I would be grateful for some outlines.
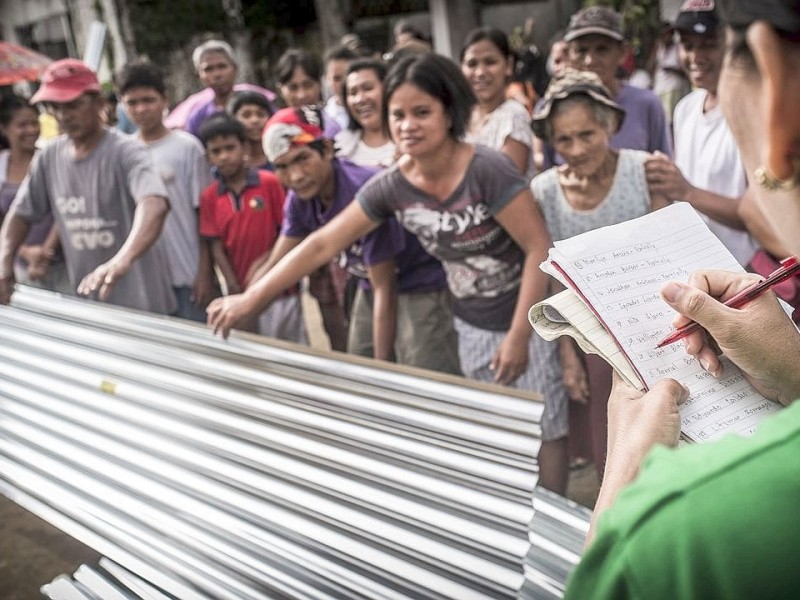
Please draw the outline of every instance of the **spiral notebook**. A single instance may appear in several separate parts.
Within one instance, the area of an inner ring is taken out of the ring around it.
[[[565,335],[572,336],[584,351],[597,354],[606,360],[625,382],[644,391],[660,378],[675,378],[690,390],[689,400],[681,407],[682,435],[692,441],[708,441],[729,433],[750,435],[762,420],[781,409],[779,404],[765,398],[749,384],[739,369],[723,356],[724,374],[719,380],[704,371],[697,360],[686,354],[682,342],[656,349],[657,342],[673,331],[672,323],[675,313],[660,297],[659,289],[668,280],[686,280],[691,272],[702,269],[718,269],[742,272],[742,267],[710,230],[692,206],[681,202],[633,220],[595,230],[555,243],[541,268],[561,282],[567,289],[533,306],[529,312],[529,319],[536,333],[549,340]]]

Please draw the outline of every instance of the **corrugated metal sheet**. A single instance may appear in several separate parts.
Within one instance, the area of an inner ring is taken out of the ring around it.
[[[418,370],[391,366],[236,335],[226,343],[193,324],[23,289],[14,297],[14,308],[0,308],[0,491],[161,589],[180,598],[515,598],[530,570],[522,568],[528,552],[542,402],[524,394]]]
[[[105,558],[100,560],[98,568],[82,564],[72,577],[61,575],[41,588],[42,595],[53,600],[129,600],[133,598],[141,598],[145,600],[171,600],[171,596],[166,595],[129,571]]]
[[[525,561],[525,582],[518,596],[522,600],[556,599],[563,597],[566,581],[572,569],[577,565],[588,530],[590,513],[588,509],[545,489],[537,488],[534,495],[535,514],[530,527],[531,546]],[[43,587],[43,593],[53,600],[72,600],[75,589],[88,593],[90,600],[111,598],[117,600],[113,594],[102,595],[98,593],[99,583],[89,587],[89,581],[96,581],[99,576],[93,568],[84,565],[75,573],[73,582],[68,576],[60,576],[49,585]],[[107,559],[101,559],[100,566],[105,575],[101,582],[104,591],[107,585],[116,585],[115,591],[132,592],[147,600],[165,600],[165,595]]]
[[[531,544],[525,563],[525,582],[519,596],[523,600],[533,600],[563,598],[568,576],[579,561],[588,531],[591,512],[586,508],[546,489],[538,487],[534,495],[534,503],[535,514],[531,522],[529,537]]]

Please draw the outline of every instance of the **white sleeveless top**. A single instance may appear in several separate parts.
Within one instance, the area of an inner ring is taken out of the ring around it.
[[[651,154],[636,150],[620,150],[616,171],[612,185],[606,197],[592,210],[577,210],[570,205],[559,182],[557,167],[552,168],[536,176],[531,183],[532,193],[542,209],[547,226],[553,241],[565,239],[601,227],[615,224],[647,214],[650,210],[651,200],[644,170],[644,162]]]

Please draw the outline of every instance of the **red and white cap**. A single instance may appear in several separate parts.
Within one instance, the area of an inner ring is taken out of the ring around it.
[[[280,109],[266,123],[262,137],[262,143],[264,151],[269,161],[272,162],[289,151],[293,147],[304,146],[324,137],[322,113],[320,108],[316,106],[305,106],[301,107]]]

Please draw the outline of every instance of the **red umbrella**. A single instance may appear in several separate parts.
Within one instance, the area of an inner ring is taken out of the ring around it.
[[[52,62],[50,58],[27,48],[8,42],[0,41],[0,85],[10,85],[23,80],[33,81],[37,80],[46,67]]]

